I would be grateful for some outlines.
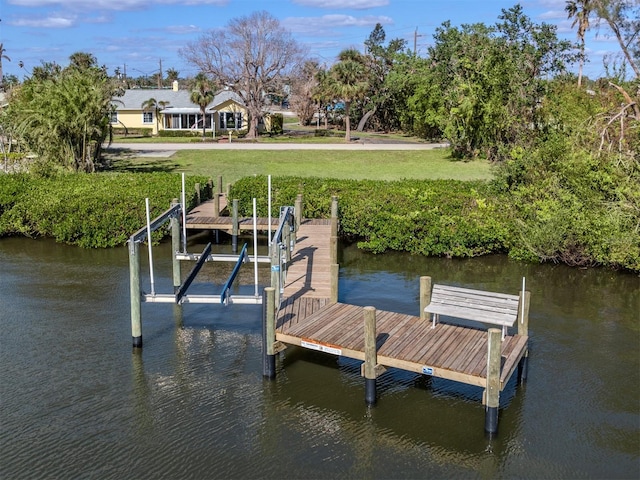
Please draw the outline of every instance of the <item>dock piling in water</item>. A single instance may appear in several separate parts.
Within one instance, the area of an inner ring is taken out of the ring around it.
[[[497,433],[500,386],[501,360],[501,330],[496,328],[489,328],[488,333],[487,375],[485,395],[486,400],[485,423],[485,431],[488,433]]]
[[[139,243],[133,240],[129,240],[129,259],[130,281],[130,299],[131,317],[132,341],[133,349],[142,348],[141,304],[141,297],[140,293],[141,289],[140,280],[140,266]]]
[[[376,402],[376,378],[377,374],[376,370],[377,360],[376,337],[376,308],[368,305],[364,310],[364,353],[365,359],[364,366],[365,388],[365,402],[369,405],[374,405]]]
[[[262,344],[263,350],[263,376],[271,379],[275,378],[275,354],[274,345],[276,340],[275,333],[275,289],[272,287],[267,287],[264,289],[263,302],[263,340]]]

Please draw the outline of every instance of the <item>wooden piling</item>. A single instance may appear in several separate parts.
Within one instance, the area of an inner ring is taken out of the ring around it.
[[[486,403],[485,406],[485,431],[492,434],[497,433],[500,386],[501,346],[501,338],[502,334],[501,329],[491,328],[488,331],[487,376],[485,394]]]
[[[338,197],[334,195],[331,198],[331,237],[338,236]]]
[[[517,320],[518,330],[518,335],[528,336],[529,309],[530,305],[530,292],[525,290],[523,299],[521,291],[520,295],[519,312]],[[518,383],[523,383],[526,381],[528,372],[528,348],[518,363],[518,371],[517,373]]]
[[[429,315],[424,309],[431,301],[432,284],[432,280],[430,276],[420,276],[420,311],[419,315],[421,319],[428,321]]]
[[[219,217],[220,207],[220,194],[216,192],[213,197],[214,203],[213,215],[214,219]]]
[[[337,264],[338,262],[338,237],[336,236],[331,236],[330,239],[330,264]]]
[[[133,348],[142,348],[141,304],[140,264],[139,242],[129,240],[129,259],[130,281],[130,300],[131,318],[132,340]]]
[[[269,378],[275,378],[276,374],[275,369],[275,350],[274,346],[276,341],[275,330],[276,319],[275,318],[275,289],[272,287],[267,287],[264,289],[263,302],[263,376]]]
[[[364,366],[365,388],[365,402],[369,405],[374,405],[376,402],[376,370],[377,360],[376,337],[376,307],[368,306],[364,308],[364,353],[365,359]]]
[[[174,293],[176,293],[181,283],[181,275],[180,262],[177,257],[177,253],[180,252],[181,242],[180,234],[181,236],[180,221],[177,215],[173,215],[170,219],[171,240],[172,248],[172,265],[173,281]],[[173,199],[171,206],[178,205],[178,199]]]
[[[222,175],[218,175],[217,180],[217,186],[216,193],[220,195],[224,194],[223,193],[223,180]]]
[[[335,263],[330,265],[330,303],[338,303],[338,293],[339,271],[339,264]]]
[[[238,236],[239,232],[238,213],[238,203],[239,203],[238,199],[233,199],[232,210],[232,252],[237,254],[238,246]]]
[[[302,194],[298,194],[295,201],[294,210],[295,229],[297,232],[299,228],[302,220],[303,199]]]
[[[274,304],[276,308],[279,306],[280,292],[281,288],[280,281],[280,248],[278,242],[273,242],[271,246],[270,256],[271,260],[271,286],[275,291],[274,300]]]
[[[196,183],[194,189],[195,187],[196,200],[196,204],[199,205],[201,204],[201,187],[200,183]]]

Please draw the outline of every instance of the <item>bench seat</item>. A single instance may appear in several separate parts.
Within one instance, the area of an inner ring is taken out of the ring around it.
[[[518,317],[519,305],[519,295],[514,295],[435,284],[432,289],[431,300],[424,310],[433,315],[434,325],[440,315],[469,320],[500,326],[503,328],[503,337],[507,328],[513,326]]]

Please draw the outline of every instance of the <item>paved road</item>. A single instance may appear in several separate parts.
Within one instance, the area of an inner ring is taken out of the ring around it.
[[[179,150],[274,150],[278,151],[291,150],[330,150],[375,151],[385,150],[389,151],[408,150],[427,150],[448,147],[447,143],[368,143],[353,142],[349,143],[321,144],[285,143],[281,144],[273,143],[209,143],[112,143],[106,151],[115,151],[130,150],[140,156],[147,156],[154,157],[169,156]]]

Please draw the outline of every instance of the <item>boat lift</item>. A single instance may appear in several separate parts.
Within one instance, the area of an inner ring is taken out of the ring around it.
[[[257,256],[257,232],[256,199],[253,199],[253,255],[247,254],[247,244],[245,243],[240,254],[211,254],[211,242],[200,254],[188,253],[186,249],[186,218],[184,184],[184,173],[182,183],[182,203],[172,204],[170,208],[154,219],[150,221],[149,200],[146,198],[146,213],[147,225],[136,232],[128,239],[130,275],[131,317],[133,348],[142,348],[141,303],[171,303],[181,305],[185,303],[202,304],[246,304],[261,305],[264,301],[258,290],[258,263],[271,263],[271,283],[278,284],[277,290],[281,293],[291,252],[295,241],[295,235],[290,235],[294,228],[294,207],[281,207],[279,227],[271,239],[271,226],[269,222],[269,234],[270,256]],[[170,223],[172,247],[172,258],[174,293],[156,293],[155,288],[153,253],[151,237],[153,232],[162,227],[166,222]],[[219,295],[208,294],[202,295],[188,294],[188,290],[196,276],[207,261],[221,262],[236,262]],[[251,261],[254,265],[254,295],[231,295],[231,287],[239,272],[242,265]],[[148,245],[150,292],[144,292],[141,287],[139,246],[146,238]],[[197,261],[183,282],[181,279],[180,262],[185,260]],[[269,206],[271,203],[271,192],[269,188]]]

